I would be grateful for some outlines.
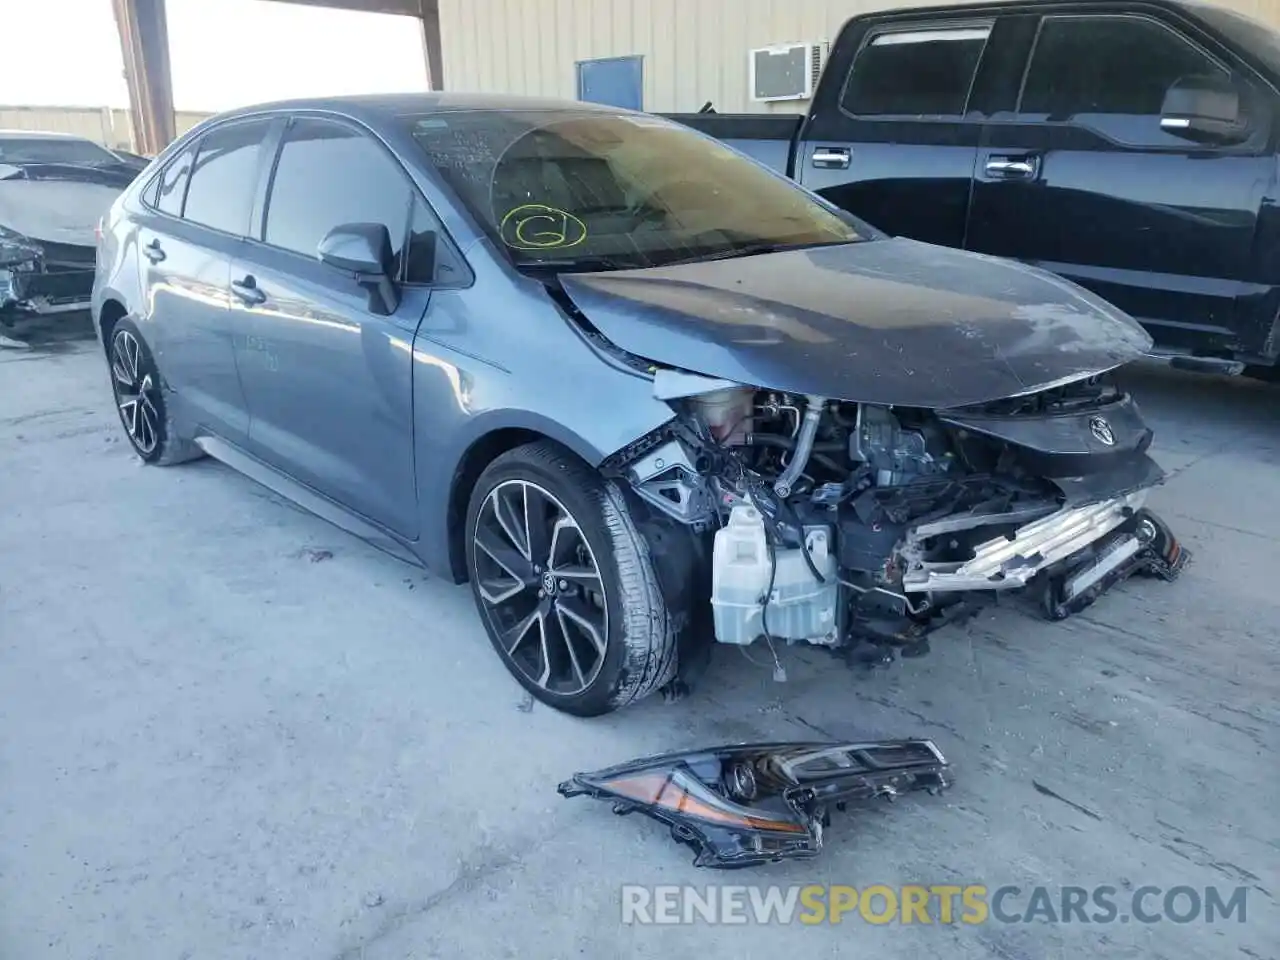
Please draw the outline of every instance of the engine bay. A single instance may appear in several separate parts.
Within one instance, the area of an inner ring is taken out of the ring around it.
[[[1080,609],[1115,583],[1138,571],[1173,578],[1186,556],[1161,522],[1142,507],[1147,493],[1164,475],[1145,453],[1152,437],[1130,397],[1094,377],[1035,394],[971,408],[943,411],[850,402],[716,382],[668,401],[678,414],[668,426],[614,458],[614,469],[643,501],[711,543],[710,603],[718,642],[747,646],[760,638],[838,647],[861,641],[902,646],[919,645],[931,631],[999,592],[1035,586],[1047,615],[1058,618]]]

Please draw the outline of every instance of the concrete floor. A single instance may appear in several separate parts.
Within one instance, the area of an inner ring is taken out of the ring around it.
[[[487,645],[467,592],[391,560],[209,460],[175,469],[146,468],[133,459],[116,420],[96,344],[57,343],[26,353],[0,351],[0,958],[359,958],[852,957],[1275,957],[1280,941],[1279,737],[1280,392],[1259,384],[1142,370],[1130,377],[1158,431],[1157,456],[1173,476],[1154,501],[1197,556],[1179,584],[1135,580],[1075,620],[1049,625],[1014,603],[937,636],[930,657],[858,673],[813,650],[785,650],[786,684],[732,650],[718,649],[711,681],[677,705],[654,700],[598,721],[580,721],[527,705]],[[722,741],[811,737],[815,730],[840,738],[932,736],[953,761],[958,785],[941,797],[922,796],[836,818],[820,859],[729,875],[697,871],[659,825],[553,792],[565,775],[650,752]],[[1246,923],[908,926],[625,927],[619,922],[622,883],[966,883],[1249,888]]]

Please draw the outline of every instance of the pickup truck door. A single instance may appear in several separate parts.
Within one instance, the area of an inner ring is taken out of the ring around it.
[[[936,13],[928,17],[857,18],[846,26],[836,43],[796,152],[796,180],[887,233],[954,247],[962,247],[982,118],[968,115],[968,100],[993,24],[993,18],[939,19]]]
[[[967,249],[1029,261],[1088,287],[1144,323],[1162,346],[1231,350],[1241,346],[1237,333],[1250,312],[1257,313],[1269,288],[1250,277],[1259,212],[1273,176],[1267,105],[1250,86],[1241,101],[1254,127],[1245,142],[1229,146],[1192,142],[1161,127],[1164,96],[1174,83],[1192,76],[1242,83],[1225,61],[1186,27],[1138,13],[1008,17],[1029,61],[1020,91],[1012,87],[983,128],[966,242]]]

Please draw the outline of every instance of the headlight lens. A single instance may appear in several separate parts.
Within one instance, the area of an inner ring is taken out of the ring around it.
[[[666,770],[654,770],[601,779],[593,784],[618,796],[647,806],[661,808],[677,814],[720,825],[747,829],[804,834],[808,825],[796,819],[781,819],[745,809],[708,789],[680,765]]]

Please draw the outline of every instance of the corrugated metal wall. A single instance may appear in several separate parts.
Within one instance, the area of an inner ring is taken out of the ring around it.
[[[29,130],[68,133],[84,137],[114,148],[130,150],[131,134],[129,110],[97,107],[0,106],[0,130]],[[178,111],[176,115],[176,130],[180,135],[210,114],[200,112]]]
[[[754,103],[748,98],[748,50],[783,42],[833,40],[841,25],[853,14],[890,7],[928,5],[924,0],[612,0],[439,0],[446,89],[518,93],[575,98],[577,60],[640,54],[644,56],[644,107],[653,111],[693,111],[709,100],[722,112],[778,110],[804,111],[806,102]],[[1280,0],[1223,0],[1225,5],[1280,27]]]

